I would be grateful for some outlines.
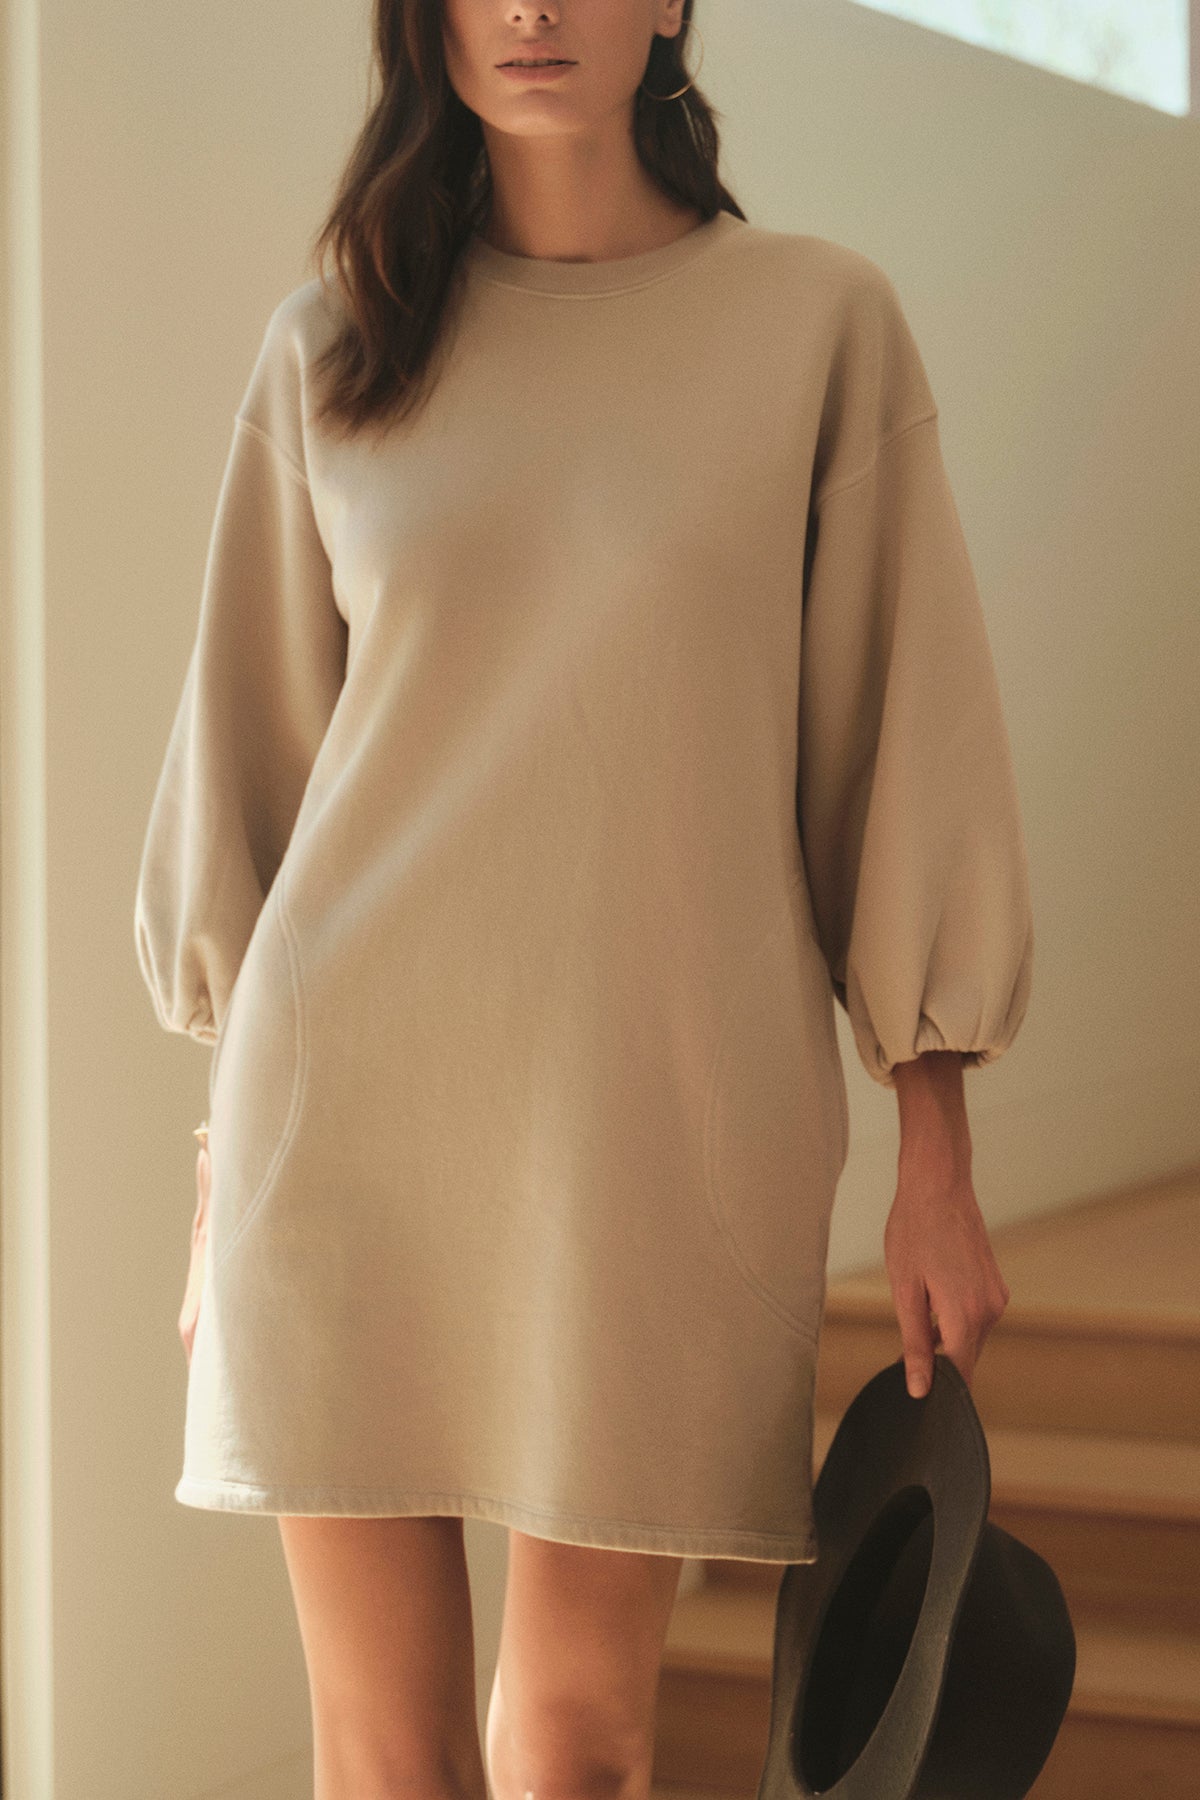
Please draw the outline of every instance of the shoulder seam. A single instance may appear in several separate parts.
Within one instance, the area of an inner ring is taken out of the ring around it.
[[[938,418],[938,408],[933,410],[895,429],[881,440],[867,465],[856,474],[827,489],[813,500],[814,510],[819,510],[827,500],[862,482],[872,473],[883,450],[898,439],[922,425]]]
[[[239,411],[235,416],[235,422],[260,439],[274,450],[281,459],[288,470],[305,489],[309,490],[309,481],[303,469],[298,465],[287,451],[282,448],[270,434]]]

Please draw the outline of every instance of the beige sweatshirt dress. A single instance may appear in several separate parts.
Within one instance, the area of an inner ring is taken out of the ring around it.
[[[313,427],[314,363],[333,326],[335,300],[314,277],[274,310],[233,424],[186,675],[149,817],[136,894],[136,953],[161,1026],[210,1044],[211,1235],[188,1386],[180,1503],[263,1514],[472,1515],[563,1542],[685,1555],[813,1562],[813,1392],[831,1210],[849,1139],[835,997],[870,1076],[889,1087],[894,1063],[945,1047],[987,1064],[1011,1044],[1027,1007],[1033,954],[1027,862],[1008,740],[979,596],[939,446],[937,406],[894,287],[878,265],[848,247],[718,214],[667,247],[598,264],[523,258],[471,238],[447,356],[426,408],[373,443]]]

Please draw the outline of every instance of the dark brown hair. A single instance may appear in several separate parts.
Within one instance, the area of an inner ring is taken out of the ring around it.
[[[481,121],[449,85],[443,51],[442,0],[374,0],[374,70],[381,87],[348,159],[334,203],[313,242],[311,256],[326,288],[325,255],[331,251],[344,322],[314,365],[324,391],[313,417],[349,435],[369,425],[380,428],[414,410],[427,387],[456,285],[461,251],[473,230],[482,228],[491,204],[491,178]],[[632,132],[639,159],[665,193],[700,211],[706,221],[722,209],[746,217],[719,179],[717,115],[693,82],[677,100],[654,100],[638,86]],[[685,52],[694,0],[685,0],[681,30],[674,39],[655,35],[642,82],[651,94],[670,94],[688,82]]]

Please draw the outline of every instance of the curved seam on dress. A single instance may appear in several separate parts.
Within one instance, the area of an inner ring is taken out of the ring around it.
[[[813,509],[817,511],[830,499],[861,483],[873,472],[884,449],[919,426],[936,420],[939,415],[937,409],[897,428],[881,440],[867,465],[857,474],[825,490],[813,500]]]
[[[727,1221],[725,1209],[720,1199],[714,1169],[714,1125],[721,1057],[734,1007],[740,998],[746,981],[762,950],[783,927],[783,921],[776,920],[761,935],[742,963],[737,981],[732,984],[724,1007],[711,1062],[707,1087],[703,1139],[706,1195],[709,1211],[732,1263],[749,1289],[795,1335],[815,1349],[819,1330],[796,1316],[767,1289],[748,1264]],[[785,894],[788,901],[803,875],[803,869],[796,869]],[[790,904],[787,911],[787,922],[791,923]]]
[[[286,874],[285,864],[281,864],[277,874],[279,885],[277,912],[288,960],[294,1016],[295,1064],[288,1110],[282,1132],[258,1187],[248,1203],[240,1221],[227,1240],[218,1259],[214,1263],[214,1273],[220,1270],[260,1209],[273,1185],[283,1158],[294,1136],[299,1119],[307,1072],[308,1041],[305,1026],[303,987],[294,932],[286,904],[285,880]]]

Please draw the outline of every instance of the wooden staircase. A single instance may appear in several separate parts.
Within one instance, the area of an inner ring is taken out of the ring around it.
[[[970,1389],[988,1440],[992,1478],[991,1519],[1045,1556],[1062,1582],[1077,1636],[1077,1667],[1071,1706],[1030,1800],[1200,1799],[1200,1169],[1146,1187],[1126,1190],[990,1233],[1012,1299],[977,1362]],[[654,1787],[663,1800],[752,1800],[766,1753],[775,1601],[783,1564],[713,1560],[692,1592],[681,1581],[660,1680]],[[815,1471],[819,1470],[840,1415],[863,1383],[902,1353],[889,1284],[884,1266],[829,1283],[817,1375]]]

